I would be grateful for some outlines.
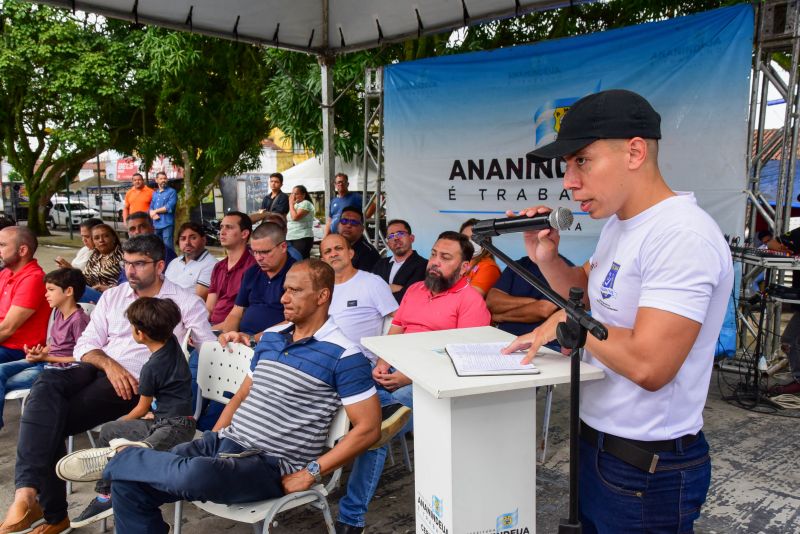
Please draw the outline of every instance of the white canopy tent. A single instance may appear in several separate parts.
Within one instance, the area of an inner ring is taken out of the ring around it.
[[[287,192],[297,185],[304,185],[309,192],[319,192],[325,190],[324,168],[321,158],[313,157],[282,172],[284,179],[283,190]],[[358,162],[345,162],[336,156],[335,163],[336,171],[347,174],[349,179],[349,189],[353,191],[363,191],[363,174]],[[375,191],[378,173],[374,165],[370,162],[368,173],[368,191]]]
[[[223,38],[231,40],[310,53],[318,56],[321,68],[321,103],[323,144],[322,159],[326,205],[330,203],[334,171],[333,124],[335,100],[331,69],[336,54],[372,48],[429,34],[435,34],[493,20],[515,17],[526,13],[594,1],[590,0],[296,0],[289,2],[285,0],[28,0],[33,2],[99,14],[103,16]]]
[[[554,8],[581,2],[558,0],[297,0],[290,2],[283,0],[38,0],[39,3],[101,14],[109,17],[240,41],[327,56],[349,51],[366,49],[427,34],[438,33],[486,21],[517,16],[533,11]]]

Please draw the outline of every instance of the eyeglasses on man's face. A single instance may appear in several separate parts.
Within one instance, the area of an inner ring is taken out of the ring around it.
[[[353,226],[359,226],[363,223],[359,220],[345,218],[341,218],[339,222],[339,224],[341,224]]]
[[[277,244],[273,247],[269,249],[265,250],[259,250],[251,249],[254,256],[267,256],[280,247],[280,245],[284,243],[284,241],[281,241],[281,242]]]
[[[409,233],[405,231],[397,231],[395,232],[387,235],[387,239],[389,240],[396,239],[400,239],[405,237],[409,235]]]
[[[147,261],[139,260],[131,262],[126,261],[121,259],[119,266],[124,270],[131,266],[134,270],[139,271],[143,269],[147,264],[154,264],[156,261]]]

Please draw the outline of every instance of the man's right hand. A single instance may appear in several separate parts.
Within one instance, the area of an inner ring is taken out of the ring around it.
[[[233,351],[233,347],[229,344],[234,343],[239,343],[249,347],[250,343],[250,336],[244,333],[231,331],[219,335],[218,340],[223,349],[227,349],[231,354]]]
[[[558,247],[560,239],[560,235],[557,229],[546,229],[537,231],[527,231],[523,233],[526,250],[529,258],[535,263],[539,264],[552,262],[558,258]],[[553,210],[546,206],[541,205],[521,210],[518,214],[511,211],[505,212],[509,217],[522,216],[532,217],[539,214],[549,213]]]
[[[124,400],[130,400],[134,395],[138,393],[138,381],[134,376],[115,360],[108,358],[104,365],[103,370],[114,388],[117,395]]]

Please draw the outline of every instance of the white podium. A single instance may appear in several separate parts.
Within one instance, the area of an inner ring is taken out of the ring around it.
[[[551,351],[537,357],[535,363],[542,373],[535,375],[517,375],[466,377],[457,376],[449,358],[442,350],[447,343],[469,343],[513,340],[515,336],[491,327],[483,327],[412,334],[362,338],[363,345],[413,380],[416,534],[531,534],[535,532],[536,438],[536,387],[569,382],[569,358]],[[603,370],[581,362],[581,381],[603,379]]]

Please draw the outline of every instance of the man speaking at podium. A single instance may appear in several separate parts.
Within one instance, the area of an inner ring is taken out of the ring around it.
[[[558,255],[559,234],[555,229],[525,233],[526,250],[554,290],[567,298],[570,287],[583,287],[592,316],[608,327],[608,339],[602,342],[588,335],[584,360],[605,370],[605,379],[581,384],[580,504],[583,533],[691,532],[709,487],[711,470],[708,445],[702,433],[702,413],[708,390],[715,346],[734,280],[730,252],[715,221],[698,206],[692,193],[673,193],[662,177],[657,162],[660,116],[644,98],[630,91],[612,90],[583,97],[567,111],[555,142],[534,150],[529,156],[542,160],[563,158],[567,164],[564,185],[592,219],[608,218],[591,259],[581,267],[569,267]],[[517,338],[506,351],[529,347],[528,361],[540,347],[556,337],[556,324],[566,319],[561,310],[530,333]],[[549,208],[539,207],[522,211],[527,216],[548,212]]]

